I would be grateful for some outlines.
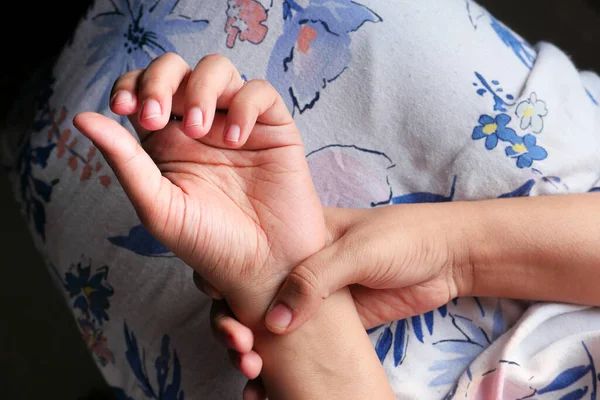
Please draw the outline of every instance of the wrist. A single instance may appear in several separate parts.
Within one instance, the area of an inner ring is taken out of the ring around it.
[[[533,200],[529,198],[497,199],[476,201],[465,205],[463,214],[464,232],[468,232],[468,250],[459,269],[464,272],[464,296],[476,296],[514,298],[534,298],[543,299],[535,292],[546,285],[544,281],[553,276],[549,268],[536,279],[532,280],[542,262],[551,252],[540,243],[535,244],[535,238],[547,229],[552,230],[550,224],[545,228],[536,225],[535,211],[536,207],[530,208]]]
[[[480,211],[477,207],[479,202],[464,202],[446,203],[451,208],[449,213],[449,220],[447,224],[443,229],[448,248],[448,267],[450,270],[451,281],[455,291],[455,297],[469,297],[474,295],[474,285],[476,280],[474,259],[480,244],[480,232],[483,218]]]
[[[586,195],[567,195],[485,200],[465,204],[463,208],[463,232],[468,233],[468,251],[459,268],[464,272],[464,295],[534,300],[546,300],[572,302],[587,304],[598,304],[595,285],[572,285],[573,279],[579,276],[588,276],[592,281],[598,270],[597,234],[592,233],[598,230],[594,216],[599,208],[596,201]]]
[[[276,335],[269,332],[255,336],[255,348],[263,360],[262,376],[270,399],[313,399],[328,398],[365,399],[369,398],[390,399],[394,397],[382,367],[365,330],[361,323],[348,288],[344,288],[332,294],[313,317],[292,333],[284,335]]]
[[[306,258],[328,246],[336,239],[338,234],[352,221],[353,212],[337,208],[322,208],[322,214],[323,228],[318,236],[319,240],[313,240],[312,253],[294,251],[290,253],[290,257],[282,257],[270,256],[270,262],[279,264],[275,267],[269,266],[258,270],[258,274],[249,279],[240,279],[226,292],[222,292],[230,308],[241,322],[253,331],[256,335],[267,331],[265,323],[265,316],[269,306],[292,270],[296,267]],[[269,274],[260,273],[269,270],[276,272]]]

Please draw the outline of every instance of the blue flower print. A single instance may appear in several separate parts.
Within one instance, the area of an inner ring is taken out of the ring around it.
[[[467,15],[475,31],[479,28],[480,20],[484,21],[483,17],[488,16],[489,20],[490,26],[498,37],[508,48],[512,50],[515,55],[528,69],[532,68],[537,56],[535,49],[526,41],[490,14],[473,0],[465,0]]]
[[[532,69],[537,55],[533,47],[500,22],[490,14],[491,26],[503,43],[513,51],[515,55],[528,69]]]
[[[29,134],[21,151],[18,159],[19,183],[19,187],[20,203],[24,210],[26,216],[33,221],[35,231],[44,242],[46,238],[46,219],[45,204],[50,202],[54,186],[59,182],[58,178],[50,182],[36,178],[34,174],[34,165],[38,166],[43,169],[47,167],[47,161],[56,145],[55,143],[34,147],[31,143],[31,134]]]
[[[487,323],[484,325],[492,325],[487,329],[474,323],[471,319],[457,314],[449,313],[455,332],[442,340],[433,343],[433,347],[453,358],[445,356],[436,361],[428,369],[439,374],[429,383],[429,387],[437,387],[455,384],[460,375],[465,371],[470,378],[471,374],[469,366],[476,357],[494,341],[500,337],[506,330],[506,325],[501,300],[497,300],[493,312],[484,310],[490,306],[484,307],[478,298],[473,298],[481,312],[481,317],[488,319],[491,324]]]
[[[185,395],[181,385],[181,381],[182,375],[180,362],[176,350],[173,350],[171,360],[170,339],[168,335],[164,335],[161,342],[160,353],[155,360],[154,364],[154,368],[156,372],[155,385],[148,374],[146,364],[146,350],[142,347],[140,352],[135,334],[128,326],[126,322],[124,324],[124,331],[127,350],[125,354],[130,367],[135,376],[139,388],[144,394],[146,398],[157,400],[185,400]],[[113,390],[118,400],[134,400],[122,388],[112,387]],[[172,373],[169,369],[173,367]]]
[[[521,140],[515,142],[512,146],[508,146],[505,151],[507,156],[517,159],[517,167],[522,168],[530,168],[534,161],[540,161],[546,159],[548,155],[545,149],[536,145],[537,141],[535,136],[529,134],[524,136]]]
[[[109,297],[115,292],[107,282],[109,268],[105,266],[97,269],[95,273],[91,276],[91,260],[86,266],[82,266],[82,262],[72,266],[63,276],[53,264],[48,265],[66,291],[69,297],[73,299],[72,306],[82,338],[88,349],[100,366],[104,367],[115,362],[114,354],[108,346],[108,339],[103,330],[103,322],[109,320],[107,311],[110,307]]]
[[[16,174],[17,190],[19,204],[28,220],[32,220],[35,231],[44,242],[46,238],[46,216],[45,205],[51,201],[54,187],[59,183],[59,179],[47,180],[36,173],[47,168],[49,159],[56,148],[56,143],[50,141],[39,143],[34,138],[43,136],[42,131],[50,128],[51,131],[59,130],[60,125],[64,122],[67,112],[64,106],[58,114],[51,106],[49,100],[54,92],[53,87],[55,80],[51,73],[45,71],[44,84],[33,105],[37,114],[36,118],[33,122],[31,131],[24,135],[21,144],[21,149],[16,160],[16,165],[14,169],[8,170]]]
[[[179,0],[115,0],[111,2],[114,9],[110,11],[97,14],[90,20],[100,28],[109,28],[90,40],[89,47],[94,50],[86,63],[87,67],[102,61],[97,71],[87,84],[87,89],[103,78],[108,77],[110,82],[129,69],[144,68],[155,57],[166,52],[175,52],[175,47],[167,37],[171,35],[200,32],[207,27],[209,21],[193,19],[182,15],[177,15],[173,12]],[[106,85],[106,89],[100,99],[99,112],[107,108],[111,85]]]
[[[522,197],[526,197],[530,196],[531,191],[533,187],[534,187],[536,183],[536,179],[530,179],[524,184],[515,190],[511,192],[500,195],[498,198],[509,198]]]
[[[507,112],[507,107],[513,105],[514,96],[509,93],[505,93],[503,88],[500,86],[500,82],[496,80],[489,82],[479,73],[475,71],[475,76],[479,82],[473,82],[473,86],[477,88],[476,92],[479,96],[483,97],[487,92],[493,97],[494,101],[494,106],[493,110],[500,112]]]
[[[434,334],[434,311],[429,311],[420,316],[420,315],[390,323],[387,325],[383,325],[367,330],[368,335],[374,334],[379,331],[379,335],[375,346],[375,350],[381,363],[383,363],[392,349],[394,366],[397,367],[402,364],[407,354],[409,338],[412,332],[419,342],[424,343],[424,333],[422,321],[423,319],[430,336]],[[445,318],[448,314],[446,305],[437,308],[441,318]],[[395,322],[394,330],[391,329]]]
[[[585,89],[586,93],[594,105],[599,106],[600,104],[588,89]]]
[[[568,390],[568,393],[559,398],[564,399],[583,399],[589,390],[591,399],[596,399],[598,391],[598,375],[594,359],[585,342],[581,342],[586,358],[589,363],[570,367],[562,371],[546,386],[537,390],[536,394],[545,398],[556,398],[561,392],[563,393]],[[549,393],[549,397],[543,396]]]
[[[457,176],[454,176],[450,190],[450,194],[448,195],[431,193],[427,192],[419,192],[409,193],[404,195],[391,197],[390,202],[392,204],[400,204],[423,203],[448,202],[453,201],[455,193],[456,184]],[[375,207],[378,204],[374,204]]]
[[[109,298],[114,293],[113,289],[107,281],[108,271],[108,267],[105,266],[97,269],[95,273],[91,276],[91,263],[84,267],[80,261],[76,266],[65,273],[64,286],[71,298],[74,298],[73,304],[73,308],[78,309],[87,317],[90,318],[90,314],[100,327],[104,320],[108,321],[109,317],[106,311],[110,306]]]
[[[523,185],[511,192],[502,194],[498,198],[526,197],[531,195],[533,188],[536,187],[539,193],[552,194],[563,194],[571,192],[569,186],[562,178],[555,176],[546,176],[539,170],[535,168],[531,168],[531,171],[533,178],[526,181]]]
[[[451,356],[452,358],[445,357],[436,361],[430,366],[429,370],[439,374],[429,382],[429,387],[436,387],[449,385],[455,383],[461,374],[466,370],[468,371],[469,366],[478,355],[492,343],[485,330],[475,324],[471,319],[453,314],[450,315],[452,323],[461,337],[454,339],[445,339],[432,344],[438,350]]]
[[[479,122],[480,125],[474,128],[472,136],[472,140],[478,140],[486,137],[485,146],[488,150],[492,150],[497,146],[498,140],[514,143],[518,140],[518,137],[513,129],[507,127],[507,124],[511,121],[511,117],[508,115],[503,113],[498,115],[494,118],[488,115],[481,115]]]
[[[162,257],[173,258],[175,257],[171,251],[153,237],[146,229],[143,225],[139,224],[130,229],[127,235],[108,237],[108,241],[117,246],[124,248],[142,256],[153,257]]]
[[[519,103],[516,110],[516,115],[521,119],[520,128],[524,130],[530,127],[535,134],[542,132],[544,125],[543,119],[548,113],[545,102],[537,99],[537,94],[533,92],[528,100],[525,100]]]
[[[351,33],[361,28],[365,22],[379,22],[383,20],[367,7],[350,0],[309,0],[307,7],[302,7],[293,0],[287,0],[284,4],[284,26],[283,33],[276,42],[268,64],[267,77],[283,97],[288,108],[293,114],[297,110],[301,113],[312,108],[319,99],[322,91],[327,85],[339,77],[349,65],[351,60]]]

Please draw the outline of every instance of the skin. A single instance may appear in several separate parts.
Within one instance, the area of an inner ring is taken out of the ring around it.
[[[271,399],[308,399],[337,396],[350,399],[375,398],[394,398],[384,372],[362,326],[348,290],[344,289],[332,295],[311,321],[290,335],[278,336],[265,329],[263,317],[272,298],[294,266],[325,246],[327,235],[324,214],[312,182],[299,132],[281,97],[269,83],[258,80],[244,83],[235,67],[223,56],[213,55],[203,58],[192,71],[180,56],[169,53],[155,59],[146,69],[128,72],[114,83],[110,107],[116,114],[128,116],[140,139],[141,146],[127,130],[115,121],[95,113],[81,113],[74,118],[74,124],[101,152],[113,170],[143,224],[151,234],[191,267],[222,295],[242,323],[253,330],[253,346],[261,358],[232,360],[240,367],[262,367],[262,381]],[[184,116],[182,120],[170,118],[172,114]]]
[[[156,59],[144,70],[130,71],[115,82],[112,108],[115,113],[129,116],[142,142],[143,149],[131,134],[115,121],[94,113],[83,113],[76,116],[73,123],[103,152],[133,205],[141,221],[151,234],[218,289],[245,321],[258,323],[276,289],[294,265],[323,247],[326,233],[323,213],[308,170],[299,133],[281,98],[269,83],[254,80],[245,85],[238,72],[228,60],[221,56],[209,56],[200,61],[193,72],[178,55],[166,54]],[[203,124],[188,129],[183,121],[169,119],[171,114],[182,115],[195,106],[203,109]],[[238,141],[227,141],[225,134],[233,126],[241,127]],[[123,91],[131,94],[132,101],[123,103],[117,101]],[[153,102],[160,104],[160,114],[153,104],[148,112],[146,105]],[[217,113],[216,108],[229,110]]]
[[[600,298],[596,283],[600,276],[600,193],[584,194],[432,204],[398,205],[377,209],[348,211],[332,209],[326,212],[328,220],[345,221],[334,230],[339,233],[331,245],[301,263],[301,267],[294,270],[274,300],[273,304],[282,303],[294,311],[292,322],[287,329],[274,331],[289,333],[310,319],[313,311],[318,309],[325,297],[348,284],[365,329],[435,309],[453,297],[478,296],[561,302],[599,306]],[[252,333],[236,320],[233,313],[226,308],[218,308],[212,322],[215,335],[232,337],[233,341],[225,344],[242,359],[254,355],[250,346],[240,347],[238,342],[252,343]],[[242,363],[239,369],[251,379],[261,372],[255,365]],[[261,398],[260,380],[248,387],[254,398]]]

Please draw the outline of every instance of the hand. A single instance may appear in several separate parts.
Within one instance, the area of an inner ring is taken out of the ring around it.
[[[462,224],[457,212],[463,205],[455,204],[431,204],[399,205],[367,210],[325,209],[328,230],[332,235],[332,244],[301,263],[289,276],[273,303],[282,304],[295,311],[284,320],[293,322],[286,332],[296,329],[316,311],[322,301],[339,288],[348,284],[365,329],[369,329],[383,323],[419,314],[434,309],[463,294],[464,283],[468,274],[456,265],[461,265],[466,247],[462,239]],[[245,391],[259,399],[265,398],[259,380],[253,380],[261,373],[261,359],[252,349],[253,336],[251,331],[238,321],[230,309],[215,301],[211,321],[214,335],[233,352],[234,365],[251,380]],[[195,274],[194,279],[198,288],[215,299],[220,299],[220,293]]]
[[[143,148],[128,131],[115,121],[94,113],[81,113],[74,118],[74,125],[97,146],[114,171],[143,224],[150,233],[219,290],[242,321],[249,323],[261,321],[267,306],[281,283],[297,263],[322,248],[326,239],[323,211],[311,180],[300,135],[282,99],[272,86],[265,81],[253,80],[245,84],[235,67],[223,56],[213,55],[203,58],[192,72],[182,57],[168,53],[154,60],[146,69],[127,72],[114,83],[110,107],[116,114],[127,115],[140,138]],[[183,121],[170,119],[172,115],[183,115]]]
[[[290,274],[270,305],[265,322],[271,331],[279,334],[293,332],[313,315],[329,295],[346,286],[350,286],[351,293],[364,326],[368,329],[384,323],[424,313],[443,305],[463,293],[468,254],[468,242],[461,215],[462,203],[434,203],[426,204],[395,205],[363,210],[326,209],[328,229],[334,236],[332,244],[300,263]]]

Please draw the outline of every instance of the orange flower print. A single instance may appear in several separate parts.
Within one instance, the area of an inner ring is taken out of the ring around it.
[[[79,179],[82,182],[89,180],[95,172],[99,172],[103,165],[96,160],[97,152],[96,148],[92,145],[88,147],[87,155],[78,151],[78,147],[79,138],[68,128],[61,130],[60,126],[65,120],[67,115],[67,111],[63,106],[57,115],[57,110],[53,108],[48,111],[49,119],[48,142],[51,146],[56,147],[56,157],[61,160],[66,154],[68,167],[74,172],[81,168]],[[101,185],[107,189],[111,182],[110,176],[102,175],[97,177]]]
[[[262,24],[267,18],[267,12],[260,2],[253,0],[228,0],[228,6],[226,14],[228,18],[226,23],[225,30],[227,34],[227,47],[233,48],[237,37],[242,41],[248,41],[254,44],[260,44],[266,36],[268,28]]]

